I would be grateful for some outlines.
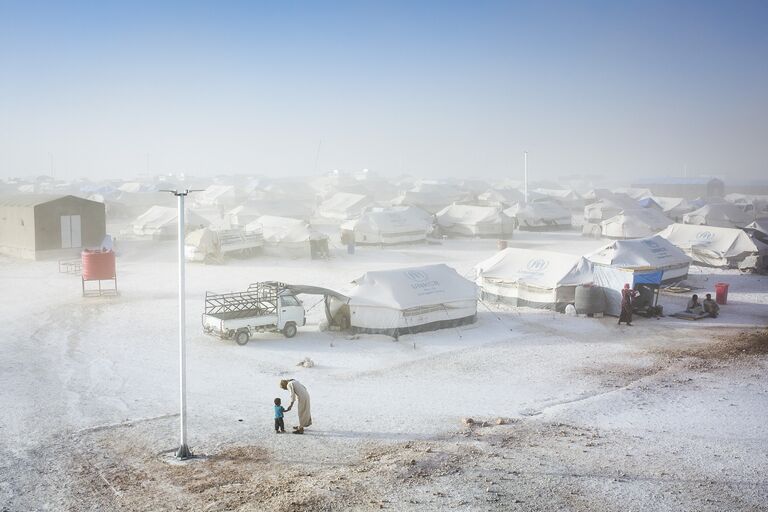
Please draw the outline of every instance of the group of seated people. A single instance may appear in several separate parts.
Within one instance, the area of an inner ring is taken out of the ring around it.
[[[698,295],[694,294],[688,302],[686,309],[686,312],[695,314],[697,315],[706,314],[710,317],[715,318],[718,316],[720,308],[716,301],[712,299],[711,294],[707,293],[703,302],[699,302]]]

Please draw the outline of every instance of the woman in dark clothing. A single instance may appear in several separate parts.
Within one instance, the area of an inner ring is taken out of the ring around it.
[[[622,299],[621,302],[621,311],[618,322],[619,326],[623,321],[629,326],[631,326],[632,316],[632,300],[637,296],[638,292],[630,288],[630,286],[627,282],[621,292]]]

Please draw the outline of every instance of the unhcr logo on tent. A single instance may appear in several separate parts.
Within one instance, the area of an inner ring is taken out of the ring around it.
[[[707,241],[711,241],[714,237],[714,233],[713,233],[709,231],[702,231],[697,234],[696,237],[698,240]]]
[[[426,272],[413,270],[414,271],[409,271],[405,272],[406,277],[411,280],[415,282],[422,282],[428,280],[428,275]]]
[[[549,261],[542,259],[530,259],[527,265],[527,269],[532,272],[542,272],[548,268]]]

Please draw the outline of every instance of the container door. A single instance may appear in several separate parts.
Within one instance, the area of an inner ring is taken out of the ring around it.
[[[61,216],[61,240],[62,248],[72,248],[71,225],[71,221],[70,216]]]
[[[78,248],[82,246],[81,225],[81,215],[73,215],[70,217],[71,233],[71,247]]]

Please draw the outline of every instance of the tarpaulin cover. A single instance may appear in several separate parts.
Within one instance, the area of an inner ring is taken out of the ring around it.
[[[738,262],[751,255],[759,254],[761,248],[741,229],[700,226],[675,223],[658,234],[685,252],[698,264],[719,267],[736,267]]]

